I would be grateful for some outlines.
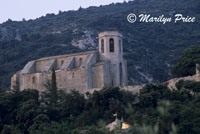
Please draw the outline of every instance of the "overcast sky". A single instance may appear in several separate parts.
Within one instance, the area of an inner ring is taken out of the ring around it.
[[[4,22],[10,18],[10,19],[15,20],[22,20],[24,17],[27,21],[29,19],[33,19],[38,17],[46,15],[48,13],[53,13],[57,14],[59,10],[63,11],[74,10],[72,9],[77,10],[80,6],[84,8],[91,6],[96,6],[109,4],[113,2],[115,3],[119,2],[123,2],[125,0],[0,0],[0,23]]]

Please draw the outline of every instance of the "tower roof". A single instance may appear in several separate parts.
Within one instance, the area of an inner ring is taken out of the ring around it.
[[[101,38],[105,36],[117,36],[122,37],[122,34],[117,31],[105,31],[100,33],[99,34],[99,38]]]

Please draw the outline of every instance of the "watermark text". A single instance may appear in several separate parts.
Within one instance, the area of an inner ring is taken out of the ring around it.
[[[136,21],[144,23],[160,23],[164,24],[169,23],[180,23],[178,22],[187,23],[192,23],[196,21],[196,18],[191,16],[185,16],[181,14],[176,14],[172,17],[165,17],[165,15],[161,14],[163,15],[157,16],[152,16],[149,14],[142,14],[138,15],[138,16],[133,13],[130,13],[127,17],[128,22],[133,23],[137,22]]]

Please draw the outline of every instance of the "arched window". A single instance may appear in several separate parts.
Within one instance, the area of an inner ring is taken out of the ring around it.
[[[104,53],[104,39],[102,39],[101,42],[101,52]]]
[[[35,84],[35,76],[33,76],[32,79],[32,84]]]
[[[119,40],[119,53],[121,53],[121,40]]]
[[[75,77],[75,75],[73,71],[72,73],[72,79],[76,78]]]
[[[112,37],[109,41],[110,47],[110,52],[114,52],[114,39]]]

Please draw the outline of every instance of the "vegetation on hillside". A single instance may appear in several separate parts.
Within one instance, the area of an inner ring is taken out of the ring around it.
[[[82,133],[89,134],[109,134],[107,133],[115,134],[119,132],[118,128],[110,133],[105,126],[115,120],[114,113],[120,120],[123,116],[124,121],[131,125],[131,129],[122,133],[133,134],[200,134],[200,82],[180,80],[176,85],[177,90],[170,90],[165,84],[147,84],[141,89],[139,94],[133,94],[132,92],[121,90],[117,87],[105,88],[99,91],[92,93],[81,94],[77,91],[73,90],[69,93],[57,89],[55,81],[56,81],[54,69],[51,81],[47,85],[47,91],[39,94],[38,90],[28,89],[20,92],[16,86],[16,90],[10,91],[0,90],[0,134],[58,134],[78,134]],[[193,53],[190,51],[191,56],[196,56],[196,49],[192,48]]]
[[[170,68],[175,63],[183,49],[192,45],[196,45],[200,44],[200,30],[199,23],[200,14],[199,9],[200,5],[200,1],[196,0],[181,0],[177,1],[171,0],[136,0],[128,2],[112,4],[98,7],[90,7],[86,9],[81,8],[76,11],[61,12],[57,15],[53,14],[47,14],[47,15],[34,20],[25,20],[18,22],[10,20],[0,25],[0,88],[6,89],[9,88],[11,75],[23,68],[28,61],[42,57],[85,51],[97,48],[97,39],[96,41],[97,33],[106,30],[119,30],[124,36],[123,42],[124,46],[124,56],[128,63],[129,84],[142,84],[150,82],[157,82],[167,80],[170,76]],[[138,15],[142,13],[150,14],[153,16],[159,16],[163,14],[167,17],[173,17],[176,13],[180,13],[186,16],[193,16],[197,18],[195,23],[170,23],[164,25],[160,23],[141,23],[137,22],[132,24],[127,21],[127,15],[130,13],[134,13]],[[72,45],[72,40],[80,40],[86,37],[84,31],[90,31],[93,39],[96,44],[93,48],[89,45],[84,51]]]
[[[200,46],[193,46],[193,47],[186,49],[183,53],[177,64],[175,64],[171,71],[174,78],[175,77],[182,77],[194,75],[196,72],[196,64],[199,64],[200,62]]]
[[[7,134],[53,134],[78,134],[81,132],[86,132],[86,134],[94,133],[99,134],[107,134],[109,133],[105,126],[116,119],[112,115],[117,113],[119,119],[124,118],[124,121],[128,122],[132,127],[129,131],[129,133],[140,134],[150,134],[150,132],[154,132],[154,134],[167,134],[171,132],[178,134],[200,134],[200,98],[199,94],[200,90],[195,90],[200,88],[200,83],[194,82],[182,81],[177,85],[178,89],[170,91],[166,86],[149,84],[144,87],[140,92],[139,103],[135,103],[139,95],[135,95],[127,91],[121,90],[118,88],[105,88],[100,91],[96,91],[92,94],[89,93],[85,96],[74,90],[70,93],[66,93],[60,90],[57,91],[57,98],[54,104],[49,103],[52,98],[51,91],[44,93],[40,98],[38,91],[29,89],[22,91],[17,90],[6,92],[1,90],[0,95],[0,134]],[[115,134],[116,131],[110,132]]]

